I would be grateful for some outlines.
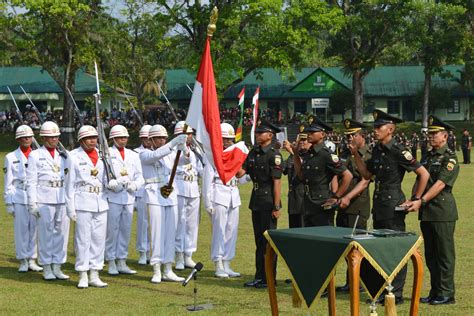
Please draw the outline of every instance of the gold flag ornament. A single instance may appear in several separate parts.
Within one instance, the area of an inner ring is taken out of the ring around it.
[[[96,169],[95,167],[91,169],[91,176],[95,177],[97,176],[99,172],[97,168]]]
[[[57,166],[56,162],[52,167],[53,172],[58,173],[60,172],[60,168],[58,164]]]
[[[214,32],[216,31],[216,25],[218,17],[218,10],[216,6],[212,10],[210,18],[210,23],[208,24],[207,31],[207,36],[212,37]]]

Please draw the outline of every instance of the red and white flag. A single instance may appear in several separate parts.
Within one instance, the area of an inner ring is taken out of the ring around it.
[[[202,143],[206,158],[216,170],[223,183],[227,183],[240,169],[248,154],[248,150],[244,143],[240,142],[228,148],[224,152],[220,122],[220,116],[212,61],[210,51],[210,38],[208,37],[205,44],[200,66],[194,87],[189,109],[186,120],[188,125],[196,130],[196,139]]]
[[[251,132],[251,142],[253,146],[255,143],[255,130],[257,125],[258,119],[258,109],[259,91],[259,87],[257,87],[257,88],[254,95],[252,100],[253,110],[253,118]]]

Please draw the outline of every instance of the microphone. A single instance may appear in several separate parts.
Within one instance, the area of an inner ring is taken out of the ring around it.
[[[203,268],[203,264],[200,262],[198,262],[193,269],[189,275],[182,283],[182,285],[183,287],[187,285],[192,278]]]

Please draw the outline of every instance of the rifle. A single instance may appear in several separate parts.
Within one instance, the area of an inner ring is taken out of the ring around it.
[[[95,99],[96,117],[97,131],[99,135],[98,140],[98,145],[99,155],[104,164],[104,168],[106,173],[107,179],[109,181],[116,178],[110,159],[110,154],[106,136],[100,115],[100,109],[101,99],[98,71],[96,62],[94,60],[95,74],[96,79],[97,93],[93,95]]]
[[[144,124],[142,117],[139,114],[135,108],[133,104],[129,98],[125,91],[125,89],[121,89],[124,91],[124,94],[128,102],[131,107],[134,114],[137,118],[140,123],[141,128]]]
[[[33,108],[33,109],[41,124],[45,123],[38,109],[29,96],[20,84],[20,87],[23,92],[27,98]],[[68,156],[67,151],[62,143],[59,140],[58,144],[57,149],[60,155],[65,159],[67,159]]]
[[[73,96],[69,88],[67,86],[66,89],[73,103],[75,112],[79,120],[81,127],[84,125],[84,120],[77,105]]]
[[[21,122],[21,124],[24,124],[24,119],[22,114],[11,91],[9,87],[7,85],[7,88],[9,92],[15,106],[17,115]],[[40,147],[39,143],[37,141],[33,135],[32,139],[32,143],[34,148],[32,149],[39,149]]]
[[[203,160],[202,155],[204,151],[201,144],[193,137],[192,140],[194,147],[198,149],[199,150],[194,150],[194,152],[202,164],[202,165],[206,165],[205,164]],[[169,100],[164,92],[161,87],[161,86],[157,80],[156,83],[157,84],[161,94],[163,95],[166,101],[166,105],[167,105],[172,115],[176,121],[180,121],[179,120]],[[186,129],[183,129],[183,131],[186,131],[187,127],[186,125]],[[188,88],[190,89],[189,85]]]

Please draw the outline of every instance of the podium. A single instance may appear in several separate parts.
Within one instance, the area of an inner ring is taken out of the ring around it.
[[[359,315],[359,286],[361,282],[373,301],[378,298],[407,262],[411,259],[414,266],[414,275],[412,296],[410,310],[410,315],[417,315],[422,283],[423,265],[419,247],[422,242],[422,238],[414,234],[385,236],[381,234],[368,239],[349,239],[352,229],[346,228],[324,226],[275,230],[269,230],[264,234],[268,241],[265,258],[265,268],[272,315],[278,315],[278,305],[276,296],[275,277],[273,268],[276,254],[284,261],[290,272],[294,287],[293,300],[293,305],[297,306],[302,302],[308,309],[315,304],[325,289],[328,288],[328,301],[329,315],[336,315],[335,292],[335,286],[334,277],[337,266],[347,260],[349,271],[350,293],[350,315]]]

